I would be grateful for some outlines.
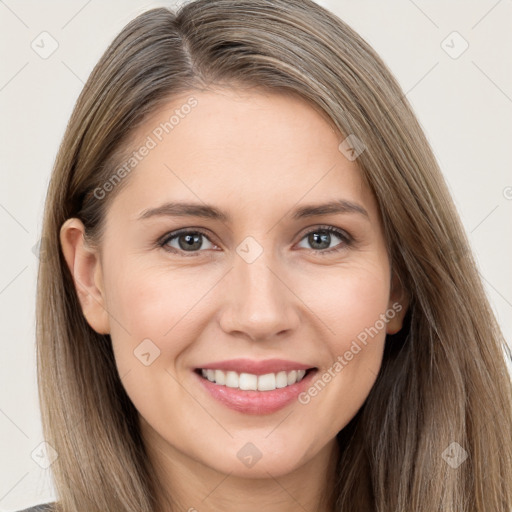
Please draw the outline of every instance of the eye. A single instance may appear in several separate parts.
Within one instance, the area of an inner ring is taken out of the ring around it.
[[[211,247],[205,247],[209,248],[215,247],[209,240],[205,233],[198,231],[185,230],[171,233],[162,240],[158,245],[171,252],[186,252],[193,253],[198,252],[199,249],[204,249],[203,240],[207,240]],[[177,243],[178,246],[174,245],[170,243]]]
[[[353,239],[349,234],[339,229],[332,226],[321,226],[308,232],[302,237],[315,249],[319,249],[314,251],[320,254],[331,254],[346,248],[353,244]],[[341,243],[339,243],[333,247],[329,245],[333,241],[333,236],[341,240]]]

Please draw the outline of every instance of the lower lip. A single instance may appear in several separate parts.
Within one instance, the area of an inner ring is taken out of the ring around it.
[[[194,371],[194,374],[211,396],[229,408],[246,414],[261,415],[270,414],[283,408],[297,399],[298,395],[308,387],[317,370],[309,370],[301,381],[292,385],[268,391],[241,390],[237,388],[232,388],[214,383],[204,378]]]

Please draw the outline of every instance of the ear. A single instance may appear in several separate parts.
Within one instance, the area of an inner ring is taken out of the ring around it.
[[[403,321],[409,305],[407,294],[403,288],[396,272],[393,272],[391,282],[390,298],[388,306],[388,311],[393,311],[395,312],[394,316],[388,315],[388,321],[386,330],[387,334],[395,334],[401,330],[403,325]]]
[[[110,333],[109,318],[106,305],[101,264],[98,252],[88,246],[84,238],[85,228],[82,222],[77,218],[70,218],[65,221],[60,230],[60,241],[64,257],[74,281],[78,297],[85,317],[89,325],[100,334],[106,334]]]

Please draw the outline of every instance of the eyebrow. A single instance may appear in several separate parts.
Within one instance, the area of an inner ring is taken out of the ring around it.
[[[205,204],[178,202],[168,202],[160,206],[148,209],[142,211],[138,218],[139,220],[143,220],[158,216],[190,216],[206,218],[226,222],[231,222],[231,218],[229,214],[213,206]],[[369,215],[365,208],[359,204],[346,200],[341,199],[319,204],[313,204],[302,206],[294,210],[293,219],[298,220],[311,217],[329,214],[357,214],[362,216],[369,220]]]

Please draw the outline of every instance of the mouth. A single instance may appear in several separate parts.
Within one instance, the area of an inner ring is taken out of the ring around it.
[[[298,397],[311,385],[315,375],[318,371],[317,366],[312,368],[282,371],[274,373],[257,374],[241,373],[230,370],[222,370],[214,368],[196,368],[192,373],[208,399],[213,399],[215,402],[239,413],[262,416],[274,413],[298,401]]]
[[[217,385],[242,391],[254,391],[267,392],[290,387],[300,382],[312,373],[317,371],[316,367],[305,369],[299,369],[287,371],[283,370],[259,375],[245,372],[227,371],[219,369],[206,368],[197,368],[193,371],[203,379]]]

